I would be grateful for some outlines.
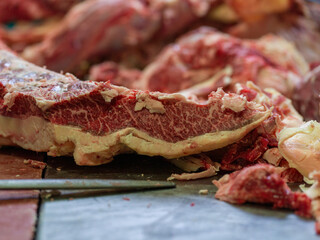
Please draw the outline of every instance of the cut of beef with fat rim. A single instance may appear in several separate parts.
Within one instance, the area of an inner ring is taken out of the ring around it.
[[[139,91],[114,86],[109,83],[85,81],[80,81],[70,74],[61,75],[33,65],[18,58],[8,51],[0,50],[0,132],[2,145],[17,145],[29,150],[48,152],[49,156],[73,155],[77,164],[84,165],[97,165],[111,161],[113,156],[125,152],[136,152],[140,154],[152,156],[159,155],[168,158],[173,158],[190,155],[223,147],[240,139],[257,126],[270,115],[270,109],[258,103],[247,101],[246,96],[235,94],[227,94],[221,90],[211,93],[206,102],[190,100],[179,94],[166,94],[157,92]]]

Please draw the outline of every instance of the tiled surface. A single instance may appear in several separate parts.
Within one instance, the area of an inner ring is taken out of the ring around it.
[[[29,240],[33,239],[35,226],[37,218],[38,199],[39,191],[4,191],[4,190],[0,192],[0,240]],[[26,162],[25,160],[33,160],[35,164],[39,161],[43,161],[44,155],[21,150],[22,149],[9,148],[11,149],[1,149],[0,154],[0,179],[34,179],[41,178],[42,174],[42,169],[30,164],[30,161]]]

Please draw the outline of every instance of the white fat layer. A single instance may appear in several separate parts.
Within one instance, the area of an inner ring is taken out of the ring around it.
[[[229,109],[235,112],[240,112],[244,110],[247,104],[247,100],[245,96],[239,95],[235,95],[225,94],[222,99],[222,109]]]
[[[281,159],[283,158],[281,154],[280,153],[278,148],[270,148],[272,149],[268,149],[263,155],[263,159],[267,161],[269,163],[275,166],[279,166]]]
[[[109,90],[101,91],[100,93],[106,102],[108,102],[108,103],[112,101],[113,98],[118,96],[118,91],[114,89],[107,89]]]
[[[230,131],[222,131],[213,133],[209,133],[173,143],[151,137],[146,133],[133,128],[126,128],[110,134],[102,136],[97,136],[87,132],[83,132],[80,128],[72,126],[65,126],[50,123],[39,117],[30,117],[26,119],[22,119],[0,116],[0,136],[2,137],[0,143],[4,145],[17,145],[23,148],[40,152],[46,152],[51,156],[73,155],[76,163],[79,165],[97,165],[110,162],[113,156],[122,153],[135,152],[142,155],[153,156],[162,156],[169,159],[196,154],[220,148],[233,143],[239,140],[258,125],[269,116],[270,112],[265,112],[260,115],[257,120],[248,125],[238,129]]]
[[[14,103],[16,96],[20,93],[16,92],[12,92],[14,93],[6,93],[3,99],[4,99],[3,105],[7,106],[10,109],[14,104]]]
[[[165,109],[162,103],[162,102],[156,100],[151,98],[148,93],[139,93],[136,95],[136,99],[137,101],[134,110],[137,111],[139,111],[143,109],[144,108],[148,109],[150,113],[161,113],[161,114],[165,113]]]
[[[167,179],[168,181],[173,180],[193,180],[198,179],[211,177],[215,175],[216,175],[219,170],[220,164],[218,163],[214,163],[217,165],[213,165],[211,166],[207,169],[203,171],[195,173],[187,173],[177,174],[173,174]]]
[[[288,162],[290,166],[297,169],[300,173],[306,177],[309,177],[309,174],[315,170],[320,172],[320,123],[314,121],[310,121],[305,123],[299,127],[289,128],[284,128],[280,133],[278,137],[279,145],[278,143],[279,150],[281,154]]]
[[[43,111],[45,111],[56,103],[55,101],[45,99],[45,98],[34,97],[34,98],[36,101],[36,105]],[[11,93],[7,93],[4,97],[4,101],[3,104],[7,106],[8,106],[9,109],[14,105],[15,99],[21,93],[17,92],[9,92]]]
[[[44,99],[35,98],[36,100],[36,105],[43,111],[45,111],[56,103],[55,101],[52,101]]]

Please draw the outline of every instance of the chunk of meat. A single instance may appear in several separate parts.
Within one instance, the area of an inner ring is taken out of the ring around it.
[[[294,88],[302,82],[302,75],[309,71],[309,66],[292,45],[288,42],[280,38],[273,36],[267,36],[256,41],[241,40],[218,32],[211,28],[203,27],[187,34],[182,37],[175,43],[163,50],[155,61],[145,68],[142,74],[141,79],[137,84],[136,88],[173,93],[185,89],[186,89],[198,84],[197,90],[205,94],[220,87],[224,87],[232,90],[236,83],[245,83],[250,80],[262,88],[272,87],[287,96],[291,96]]]
[[[270,110],[262,105],[255,102],[249,102],[242,96],[234,93],[227,94],[221,89],[210,94],[207,101],[188,100],[183,95],[131,90],[123,87],[117,87],[107,82],[80,81],[70,74],[63,75],[55,73],[28,63],[18,58],[5,50],[0,50],[0,128],[1,142],[5,145],[13,144],[36,151],[43,151],[52,156],[73,155],[77,163],[83,165],[97,165],[111,161],[113,156],[121,153],[134,151],[138,153],[151,156],[158,155],[168,158],[175,158],[208,151],[223,147],[239,140],[258,125],[270,115]],[[242,108],[234,111],[233,107],[224,104],[229,98],[234,99],[239,98],[244,104]]]
[[[154,13],[147,8],[146,4],[139,0],[125,1],[127,0],[90,0],[77,5],[68,13],[58,27],[49,32],[43,41],[36,46],[25,49],[23,54],[24,58],[41,66],[46,65],[49,69],[57,71],[76,71],[83,61],[87,61],[89,58],[109,52],[124,48],[124,46],[132,46],[144,42],[152,36],[158,27],[159,15]]]
[[[242,204],[246,202],[261,203],[265,204],[267,203],[272,204],[274,208],[287,208],[295,210],[295,213],[304,217],[311,217],[311,199],[306,194],[299,192],[292,192],[286,183],[281,177],[278,169],[270,165],[264,164],[260,164],[249,167],[243,169],[224,176],[219,181],[215,180],[212,182],[218,187],[218,191],[214,196],[220,200],[235,204]]]
[[[300,14],[292,13],[269,16],[265,18],[255,21],[251,22],[242,22],[234,26],[227,30],[228,33],[234,36],[246,39],[251,38],[259,38],[267,34],[274,34],[283,38],[293,43],[300,53],[309,63],[318,62],[320,61],[320,48],[318,42],[320,41],[320,37],[319,26],[314,20],[309,18],[310,14],[303,16]]]
[[[96,57],[108,55],[128,47],[140,46],[152,39],[165,39],[173,35],[207,13],[213,1],[213,0],[194,1],[190,0],[169,1],[163,0],[150,1],[138,0],[89,0],[75,6],[70,10],[61,23],[59,27],[55,29],[47,35],[43,42],[33,47],[27,48],[23,53],[24,58],[40,66],[45,65],[51,70],[60,71],[68,71],[76,73],[83,62],[89,61]]]

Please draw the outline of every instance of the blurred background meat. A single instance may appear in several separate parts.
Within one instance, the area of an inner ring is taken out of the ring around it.
[[[297,48],[309,63],[320,61],[320,47],[318,43],[320,42],[319,24],[320,8],[318,3],[311,3],[307,1],[298,1],[300,0],[292,1],[283,0],[279,1],[277,6],[272,6],[268,7],[268,1],[261,1],[260,8],[253,8],[253,14],[247,16],[257,16],[252,19],[248,19],[245,11],[239,15],[242,16],[243,20],[226,30],[232,35],[243,38],[257,38],[269,33],[272,33],[282,37],[294,43]],[[250,1],[240,1],[243,7],[236,10],[238,12],[245,9],[245,6],[249,7]],[[231,7],[235,5],[230,4]],[[233,2],[239,2],[237,1],[230,1]]]
[[[262,88],[273,87],[285,95],[290,97],[294,88],[301,83],[302,77],[309,70],[309,66],[292,45],[288,42],[280,38],[273,36],[267,36],[255,41],[249,41],[241,40],[219,32],[209,27],[203,27],[188,33],[182,37],[175,43],[170,45],[164,49],[154,61],[143,70],[140,78],[133,86],[139,89],[172,93],[193,87],[191,91],[193,94],[207,96],[211,91],[215,90],[219,87],[223,87],[228,90],[232,90],[236,83],[244,83],[248,81],[252,81]],[[103,79],[103,64],[101,69],[100,80]],[[89,79],[95,80],[96,74]],[[97,66],[95,72],[100,71]],[[106,75],[105,80],[108,80],[108,75]]]
[[[140,80],[139,79],[141,75],[140,71],[136,69],[126,69],[113,62],[106,62],[93,66],[90,70],[90,76],[91,80],[104,82],[105,81],[111,81],[111,83],[116,85],[128,87],[126,88],[133,88],[135,83]]]
[[[293,102],[295,107],[303,116],[307,120],[315,120],[320,121],[320,65],[315,68],[305,76],[302,86],[297,87],[293,96]]]
[[[57,71],[67,71],[76,72],[79,68],[83,67],[83,61],[89,61],[98,56],[106,56],[123,49],[134,46],[140,46],[144,43],[155,38],[165,39],[175,34],[180,31],[198,18],[206,14],[210,7],[212,0],[201,1],[201,2],[187,0],[173,1],[150,1],[134,0],[130,1],[122,0],[90,0],[78,5],[67,14],[58,27],[48,34],[40,44],[26,50],[23,55],[26,59],[39,65],[45,65],[50,69]]]
[[[40,22],[35,21],[29,22],[25,21],[21,21],[14,24],[12,28],[4,27],[0,28],[0,38],[13,50],[19,53],[21,52],[28,46],[42,41],[48,32],[49,32],[59,24],[60,17],[54,17],[46,19]]]
[[[65,13],[73,6],[78,3],[79,3],[85,0],[0,0],[0,22],[6,22],[18,20],[34,20],[46,18],[50,16],[57,15],[61,15]]]

